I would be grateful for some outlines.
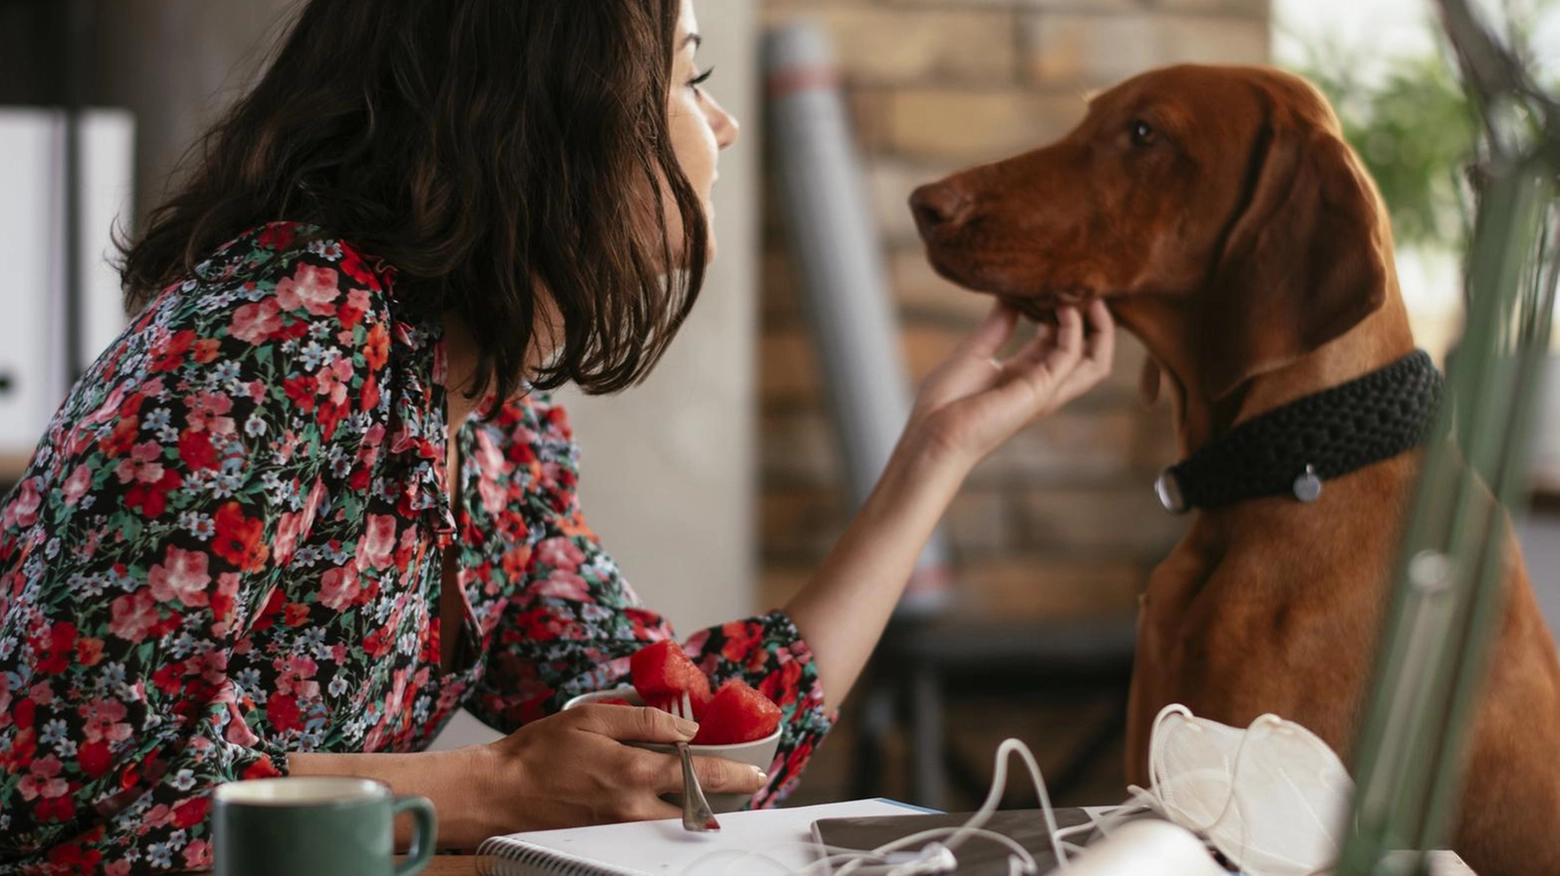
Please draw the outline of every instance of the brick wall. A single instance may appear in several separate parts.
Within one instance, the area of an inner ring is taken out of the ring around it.
[[[935,275],[925,263],[905,202],[914,186],[966,165],[998,158],[1048,141],[1067,131],[1083,115],[1082,93],[1152,67],[1184,61],[1262,63],[1268,55],[1269,0],[765,0],[764,18],[775,23],[805,14],[827,27],[836,40],[898,305],[907,360],[918,382],[983,314],[990,300],[955,288]],[[975,472],[946,517],[965,604],[1014,616],[1093,616],[1129,612],[1148,571],[1179,536],[1180,524],[1160,511],[1149,489],[1154,474],[1175,456],[1166,409],[1145,410],[1135,395],[1142,349],[1130,338],[1120,352],[1111,384],[1019,436]],[[772,202],[767,210],[761,345],[761,498],[762,602],[778,605],[800,586],[844,528],[850,508],[841,485],[840,461],[780,222]]]

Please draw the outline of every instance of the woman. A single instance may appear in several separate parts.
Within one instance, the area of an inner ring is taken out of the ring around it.
[[[658,711],[608,706],[556,712],[565,698],[621,681],[630,653],[672,632],[636,599],[583,521],[576,497],[575,448],[564,413],[544,393],[567,382],[603,394],[634,384],[656,361],[693,303],[714,245],[707,220],[718,152],[737,140],[737,124],[703,92],[691,0],[315,0],[309,3],[263,79],[214,132],[184,185],[125,256],[124,285],[140,314],[68,396],[0,519],[0,870],[136,872],[209,863],[208,790],[224,781],[282,774],[372,776],[437,803],[441,845],[468,847],[497,832],[675,815],[657,795],[681,785],[674,759],[621,744],[691,738],[693,727]],[[878,488],[807,588],[781,611],[693,634],[686,651],[716,678],[743,677],[783,705],[786,730],[769,775],[715,759],[698,764],[708,790],[755,792],[760,806],[786,793],[867,660],[927,535],[971,467],[1014,432],[1094,385],[1108,370],[1114,329],[1102,307],[1070,311],[1005,363],[992,358],[1015,329],[1015,313],[1001,306],[926,383]],[[434,754],[422,750],[460,707],[510,735],[493,744]]]

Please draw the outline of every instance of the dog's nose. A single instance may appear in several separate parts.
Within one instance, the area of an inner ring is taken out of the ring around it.
[[[962,190],[946,182],[940,182],[921,186],[911,194],[910,205],[918,226],[923,234],[936,230],[946,230],[961,224],[969,212],[970,200]]]

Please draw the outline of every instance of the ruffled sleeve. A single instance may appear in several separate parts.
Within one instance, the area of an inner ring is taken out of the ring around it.
[[[508,440],[518,443],[505,456],[519,462],[511,476],[523,483],[519,501],[533,531],[528,554],[487,655],[487,667],[469,708],[483,721],[505,733],[557,709],[571,696],[628,683],[628,657],[649,643],[675,638],[667,620],[644,606],[584,520],[576,495],[578,451],[563,410],[541,398],[512,404],[499,421]],[[682,642],[686,653],[718,683],[739,676],[782,706],[783,726],[779,752],[768,771],[770,782],[755,798],[756,807],[776,804],[794,787],[809,757],[832,725],[809,648],[790,619],[780,611],[696,631]]]

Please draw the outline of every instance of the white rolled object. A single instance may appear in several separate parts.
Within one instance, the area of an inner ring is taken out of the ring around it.
[[[907,420],[911,403],[896,318],[888,290],[881,248],[839,86],[839,73],[832,48],[823,31],[811,23],[797,23],[771,30],[766,36],[764,55],[773,161],[800,282],[803,306],[822,363],[824,379],[853,500],[858,507],[867,498],[881,474]],[[945,538],[940,529],[934,532],[920,556],[900,611],[926,611],[947,601],[950,579]]]
[[[1116,828],[1106,837],[1089,846],[1080,856],[1069,861],[1068,866],[1051,871],[1052,876],[1146,876],[1229,876],[1228,872],[1218,865],[1204,843],[1189,831],[1170,822],[1156,819],[1143,819],[1128,822]]]

